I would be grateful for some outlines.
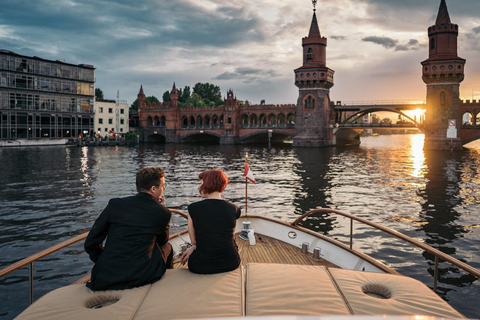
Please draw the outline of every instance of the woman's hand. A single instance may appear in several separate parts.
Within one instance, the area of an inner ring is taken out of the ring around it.
[[[187,249],[182,255],[181,260],[181,264],[184,265],[188,260],[190,256],[196,248],[196,245],[193,245],[193,246]]]

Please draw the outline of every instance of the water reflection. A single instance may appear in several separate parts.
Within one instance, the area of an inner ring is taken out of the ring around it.
[[[423,149],[424,143],[424,135],[420,134],[412,135],[411,146],[412,160],[412,164],[413,170],[412,175],[415,177],[423,177],[425,173],[425,158]]]
[[[294,172],[298,177],[298,185],[293,202],[295,209],[295,214],[300,215],[308,211],[325,207],[331,207],[332,205],[329,195],[332,189],[328,174],[329,168],[329,163],[336,150],[332,148],[316,149],[298,148],[294,151],[299,160],[294,167]],[[328,234],[333,228],[333,224],[337,217],[324,213],[317,213],[310,216],[299,224],[313,230]]]
[[[135,194],[135,172],[141,167],[155,165],[165,168],[168,184],[166,194],[168,206],[186,211],[188,203],[200,200],[197,189],[199,173],[205,169],[218,167],[226,170],[231,182],[224,193],[224,197],[244,208],[245,180],[242,176],[246,151],[257,184],[249,184],[249,212],[290,221],[306,211],[321,207],[329,207],[352,213],[385,225],[429,244],[479,267],[480,215],[480,153],[475,150],[451,154],[422,153],[423,135],[418,135],[363,137],[361,147],[305,149],[274,145],[270,148],[259,146],[140,145],[136,147],[36,148],[0,149],[0,161],[2,165],[0,203],[0,265],[5,265],[88,229],[111,198]],[[431,285],[433,281],[424,270],[432,270],[432,257],[415,254],[410,246],[405,247],[380,233],[376,233],[367,228],[355,227],[354,247],[386,262],[404,274],[416,277]],[[91,264],[80,245],[36,264],[35,275],[35,296],[71,282],[91,269]],[[475,313],[473,300],[480,295],[480,285],[441,264],[441,286],[445,298],[467,316],[474,317]],[[0,280],[0,319],[10,319],[12,306],[18,314],[28,300],[26,282],[27,270],[22,270],[10,277]],[[305,225],[314,230],[321,231],[341,240],[349,235],[349,221],[335,216],[319,215],[306,220]]]
[[[425,188],[421,193],[425,201],[422,206],[422,210],[418,216],[425,222],[421,227],[426,236],[425,243],[443,252],[458,258],[455,242],[466,233],[470,231],[457,221],[462,218],[462,214],[455,209],[461,205],[462,199],[459,195],[460,191],[459,185],[461,173],[460,167],[462,163],[462,153],[456,152],[456,153],[437,151],[426,151],[426,157],[427,171],[425,175],[427,182]],[[439,283],[438,292],[445,298],[447,298],[446,293],[455,289],[452,284],[465,286],[470,285],[475,281],[475,277],[465,274],[449,264],[450,263],[440,262],[438,270]],[[429,266],[428,272],[433,276],[434,272],[434,256],[424,251],[423,255],[428,262]]]

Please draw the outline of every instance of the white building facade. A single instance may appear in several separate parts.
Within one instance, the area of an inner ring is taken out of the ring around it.
[[[129,123],[128,119],[129,111],[129,106],[126,101],[122,100],[104,100],[102,101],[95,101],[95,105],[94,128],[96,133],[103,137],[108,134],[112,131],[118,134],[124,134],[129,132]]]

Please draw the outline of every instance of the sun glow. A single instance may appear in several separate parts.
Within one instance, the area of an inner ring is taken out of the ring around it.
[[[412,166],[413,170],[412,172],[412,176],[417,177],[423,177],[425,173],[425,157],[423,149],[424,143],[424,135],[422,134],[411,135],[412,138],[411,147],[412,158],[411,156],[412,162]]]

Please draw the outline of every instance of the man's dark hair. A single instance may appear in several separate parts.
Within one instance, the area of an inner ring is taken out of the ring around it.
[[[136,187],[138,192],[147,191],[153,186],[159,186],[159,180],[165,176],[164,172],[161,168],[157,167],[147,167],[139,170],[136,175]]]

